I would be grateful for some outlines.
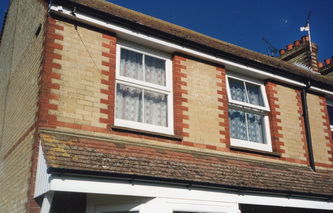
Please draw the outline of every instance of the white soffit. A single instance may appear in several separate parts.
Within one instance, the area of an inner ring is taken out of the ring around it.
[[[160,183],[154,183],[131,181],[123,181],[108,179],[99,179],[91,177],[81,177],[65,175],[57,176],[53,174],[51,182],[51,191],[61,191],[83,193],[101,194],[108,195],[136,196],[143,197],[154,197],[176,199],[185,199],[203,201],[222,202],[246,204],[291,207],[316,209],[329,210],[333,209],[333,203],[328,201],[321,201],[302,198],[297,198],[292,196],[270,195],[271,194],[245,193],[229,192],[216,189],[200,188],[194,186],[190,187],[183,185],[164,185]]]

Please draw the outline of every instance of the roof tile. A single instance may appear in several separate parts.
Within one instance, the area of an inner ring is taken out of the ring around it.
[[[221,185],[229,187],[242,187],[261,190],[267,190],[282,191],[296,193],[304,193],[316,195],[333,196],[333,173],[326,171],[313,172],[310,168],[293,165],[248,160],[227,156],[206,155],[202,153],[193,153],[181,151],[175,151],[161,148],[155,149],[155,148],[101,141],[78,138],[71,138],[54,135],[41,134],[43,148],[48,166],[54,168],[98,172],[102,172],[110,175],[117,174],[137,175],[147,177],[188,181],[204,184],[210,184]]]

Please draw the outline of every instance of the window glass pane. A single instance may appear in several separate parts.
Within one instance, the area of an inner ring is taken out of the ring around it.
[[[116,118],[118,118],[131,121],[142,122],[142,90],[137,88],[124,85],[121,84],[117,84],[116,101]]]
[[[142,63],[143,59],[143,55],[139,53],[125,49],[122,48],[121,50],[120,69],[120,75],[123,76],[139,80],[143,80],[143,67]]]
[[[166,84],[166,75],[165,64],[165,60],[164,60],[149,56],[145,56],[145,81],[159,85],[165,86]]]
[[[147,123],[155,125],[163,126],[167,127],[167,95],[159,93],[147,91],[145,91],[144,96],[144,111],[145,113],[144,118],[144,122]]]
[[[229,118],[230,132],[230,137],[232,138],[244,140],[247,140],[247,133],[246,126],[245,113],[241,111],[230,109],[228,111]]]
[[[246,113],[247,115],[247,124],[249,137],[249,141],[254,142],[263,143],[267,143],[265,142],[264,131],[264,127],[263,116],[255,114],[250,113]]]
[[[329,116],[330,125],[333,125],[333,106],[329,105],[327,105],[328,112]]]
[[[246,83],[247,93],[248,93],[249,103],[252,104],[262,106],[264,106],[264,104],[260,88],[260,86],[248,83]]]
[[[241,101],[246,103],[248,102],[247,100],[246,93],[243,81],[240,81],[235,79],[229,78],[229,85],[230,89],[231,97],[233,100]]]

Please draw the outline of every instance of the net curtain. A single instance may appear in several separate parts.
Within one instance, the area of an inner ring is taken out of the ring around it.
[[[137,88],[133,86],[129,86],[117,83],[116,104],[116,118],[138,122],[162,126],[167,126],[167,95],[160,93],[150,91],[146,89]],[[121,50],[120,70],[120,75],[133,79],[158,85],[165,86],[166,82],[165,61],[163,60],[124,49]]]
[[[261,143],[265,143],[264,132],[264,127],[263,116],[261,115],[245,112],[241,110],[229,109],[228,111],[229,117],[231,138]],[[231,96],[233,100],[235,100],[260,106],[263,106],[263,101],[262,96],[260,92],[260,87],[255,85],[249,84],[245,84],[245,82],[233,79],[229,79],[229,84]]]

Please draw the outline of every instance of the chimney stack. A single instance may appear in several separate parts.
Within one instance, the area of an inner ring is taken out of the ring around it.
[[[310,68],[315,72],[319,72],[317,55],[318,49],[316,44],[312,42],[312,50],[311,54],[310,51],[309,36],[301,36],[301,40],[296,40],[292,43],[294,44],[289,44],[286,46],[286,50],[281,48],[280,53],[281,54],[277,58],[294,64],[295,63],[303,65]]]

